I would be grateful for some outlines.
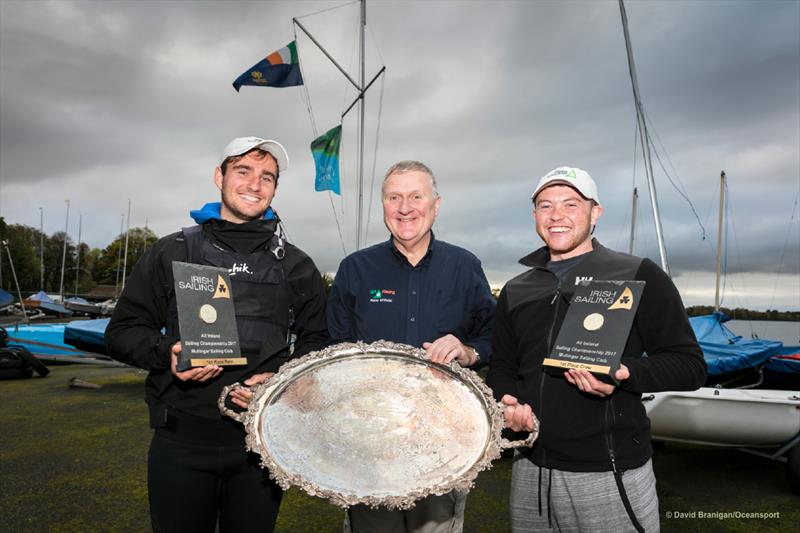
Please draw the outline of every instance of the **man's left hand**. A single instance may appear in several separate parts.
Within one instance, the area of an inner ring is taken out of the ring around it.
[[[457,338],[451,334],[447,334],[431,343],[427,342],[422,344],[430,360],[434,362],[447,364],[455,360],[462,366],[471,366],[477,362],[477,357],[476,353],[472,348],[465,345]]]
[[[578,388],[583,392],[602,397],[612,394],[616,388],[614,385],[608,384],[601,381],[594,377],[589,371],[581,369],[570,369],[564,373],[566,380]],[[630,373],[628,369],[625,365],[620,365],[614,376],[616,380],[620,382],[630,377]]]
[[[265,373],[255,374],[245,381],[244,382],[245,387],[238,387],[232,390],[230,394],[231,401],[238,406],[247,410],[250,401],[252,398],[252,392],[250,388],[248,388],[265,382],[275,374],[271,372],[267,372]]]

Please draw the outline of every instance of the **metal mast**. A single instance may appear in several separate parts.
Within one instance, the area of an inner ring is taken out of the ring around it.
[[[66,217],[64,235],[64,241],[62,257],[61,273],[59,293],[61,300],[62,305],[64,300],[63,297],[64,275],[66,254],[67,248],[67,236],[69,216],[69,199],[65,200],[66,204]]]
[[[364,133],[365,111],[365,101],[363,94],[365,83],[365,37],[366,15],[366,0],[361,0],[361,18],[359,26],[360,52],[360,62],[359,69],[360,87],[362,92],[359,104],[359,121],[358,140],[359,144],[358,153],[359,158],[358,165],[358,206],[357,219],[356,250],[361,248],[362,221],[363,209],[363,177],[364,155]]]
[[[77,244],[76,249],[76,269],[75,292],[75,296],[79,295],[78,294],[78,290],[80,273],[80,250],[81,240],[82,218],[82,213],[79,213],[79,227]]]
[[[121,216],[119,237],[120,241],[118,249],[118,258],[116,271],[115,288],[115,297],[118,297],[120,293],[119,284],[120,268],[122,257],[122,242],[121,240],[123,231],[124,217],[124,212]]]
[[[719,311],[720,307],[720,282],[721,274],[722,252],[723,231],[724,209],[724,196],[726,175],[723,169],[720,174],[720,199],[718,223],[717,255],[716,258],[716,275],[715,306],[715,311]]]
[[[367,84],[365,77],[365,38],[366,16],[366,0],[360,0],[359,47],[359,79],[360,83],[356,82],[335,60],[331,55],[303,25],[297,18],[293,19],[294,24],[302,30],[354,87],[358,90],[358,95],[351,105],[341,114],[342,120],[352,108],[358,103],[358,147],[357,180],[358,202],[356,236],[356,250],[362,247],[363,205],[364,142],[365,109],[365,93],[386,69],[385,65],[377,72]]]
[[[643,107],[640,96],[629,32],[627,18],[623,0],[619,0],[620,9],[628,59],[629,71],[633,89],[639,134],[641,142],[646,171],[651,204],[653,212],[660,259],[662,269],[669,275],[669,270],[664,242],[656,191],[652,168],[649,137],[646,126]]]
[[[124,289],[125,284],[127,264],[128,248],[129,239],[130,231],[130,210],[131,202],[128,198],[127,222],[126,231],[125,245],[123,265],[121,289]]]
[[[634,251],[635,237],[635,227],[637,218],[638,196],[638,188],[634,187],[633,191],[632,204],[632,212],[630,237],[629,248],[629,254],[633,255]]]
[[[43,221],[43,208],[41,207],[39,208],[40,212],[40,290],[44,290],[44,244]]]

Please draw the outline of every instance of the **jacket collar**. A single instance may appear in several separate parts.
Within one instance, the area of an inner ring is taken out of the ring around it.
[[[544,267],[550,260],[550,254],[548,246],[544,246],[519,259],[519,263],[528,267]],[[591,254],[604,247],[596,240],[598,239],[594,238],[592,240],[592,251],[586,253]]]
[[[197,224],[202,224],[207,221],[213,219],[222,220],[220,212],[221,210],[221,202],[211,202],[206,204],[200,209],[190,211],[190,215]],[[270,206],[263,215],[263,220],[270,220],[276,218],[276,214]]]

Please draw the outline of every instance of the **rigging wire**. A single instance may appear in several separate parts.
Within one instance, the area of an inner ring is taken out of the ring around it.
[[[728,247],[728,225],[727,220],[730,220],[730,226],[733,233],[733,239],[735,247],[737,260],[739,267],[739,273],[742,278],[741,288],[745,286],[743,275],[743,271],[741,259],[742,255],[739,246],[735,223],[735,219],[731,214],[733,209],[727,184],[726,182],[725,189],[725,203],[726,219],[725,248],[725,272],[727,281],[727,265],[728,255],[727,251]],[[743,302],[740,306],[749,310],[749,304],[745,292],[741,290],[742,296],[741,298]],[[750,321],[751,335],[755,333],[752,323]]]
[[[657,140],[661,143],[660,139],[655,128],[643,110],[643,115],[649,128],[648,132],[647,139],[654,152],[659,165],[673,187],[686,201],[689,205],[702,231],[702,240],[706,240],[706,230],[702,223],[698,214],[692,202],[688,197],[686,193],[678,187],[670,174],[667,170],[662,161],[655,144],[649,134],[649,130],[655,133]],[[669,163],[671,163],[665,148],[664,153]],[[680,179],[676,171],[676,178],[680,183]],[[682,181],[680,186],[683,187]]]
[[[300,69],[303,80],[303,86],[306,105],[310,120],[314,137],[316,139],[319,135],[318,129],[314,117],[310,96],[308,89],[307,79],[303,71],[302,62],[298,61],[298,65]],[[334,204],[331,192],[327,191],[335,221],[344,256],[348,255],[347,254],[341,228]],[[293,31],[295,43],[297,43],[296,27],[293,23]],[[288,239],[289,235],[288,232],[286,232]]]
[[[638,225],[633,219],[633,205],[631,202],[630,206],[630,210],[626,212],[623,222],[619,227],[616,239],[616,249],[620,250],[625,249],[629,249],[629,246],[623,248],[622,241],[622,235],[625,229],[625,225],[624,220],[629,220],[633,227],[628,229],[630,231],[638,231]],[[638,131],[638,119],[634,129],[634,148],[632,160],[632,179],[631,192],[636,188],[636,165]]]
[[[775,280],[769,305],[766,309],[771,309],[774,303],[779,277],[781,273],[786,252],[787,249],[795,215],[798,209],[798,201],[800,198],[800,187],[795,197],[792,212],[787,230],[786,236],[778,265],[778,269],[776,273]]]
[[[365,243],[368,242],[368,234],[370,225],[371,211],[373,203],[373,196],[375,185],[375,174],[379,144],[380,132],[385,81],[385,69],[381,75],[381,87],[379,99],[377,121],[375,139],[375,146],[373,155],[373,159],[369,201],[365,232]]]
[[[301,76],[303,79],[303,84],[302,84],[305,97],[305,101],[312,127],[314,138],[318,137],[318,129],[315,122],[311,101],[308,88],[308,81],[304,72],[302,62],[298,61],[298,65],[301,72]],[[296,44],[297,42],[297,38],[296,27],[293,23],[293,35]],[[299,48],[298,50],[298,57],[299,55]]]
[[[295,18],[299,20],[305,18],[320,14],[329,11],[345,7],[352,4],[361,1],[359,0],[352,0],[352,1],[339,5],[327,8],[301,16]]]

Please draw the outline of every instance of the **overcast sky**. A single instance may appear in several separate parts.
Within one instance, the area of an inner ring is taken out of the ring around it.
[[[79,212],[84,243],[103,248],[117,235],[130,198],[132,227],[148,225],[160,237],[192,223],[187,212],[219,197],[211,179],[223,147],[233,137],[253,134],[281,141],[292,162],[281,178],[275,203],[293,241],[313,257],[322,271],[334,272],[344,253],[355,249],[356,113],[346,116],[342,153],[343,197],[332,200],[345,238],[341,244],[328,193],[313,191],[314,167],[308,145],[315,135],[335,126],[356,92],[298,28],[296,37],[314,118],[311,122],[304,87],[273,89],[246,87],[236,94],[231,81],[264,56],[294,40],[294,16],[356,77],[358,3],[303,17],[346,2],[82,2],[0,1],[0,214],[9,222],[38,227],[41,206],[47,234],[64,229],[67,198],[70,202],[69,236],[77,240]],[[522,270],[516,260],[541,244],[533,228],[529,196],[539,177],[558,165],[580,166],[595,177],[605,211],[595,234],[606,246],[628,251],[633,186],[640,194],[635,253],[659,260],[641,150],[635,147],[636,121],[618,2],[597,0],[584,2],[373,1],[367,4],[367,80],[386,64],[386,83],[376,82],[367,95],[364,219],[369,215],[368,244],[386,239],[377,187],[387,167],[401,159],[420,159],[435,171],[443,201],[435,229],[437,237],[468,248],[481,259],[490,282],[497,287]],[[687,305],[713,303],[720,170],[726,170],[730,191],[725,306],[800,310],[800,10],[800,1],[628,1],[626,6],[642,98],[665,174],[654,156],[656,182],[670,268]],[[683,195],[688,196],[706,230],[705,235]],[[370,204],[373,166],[377,181]]]

